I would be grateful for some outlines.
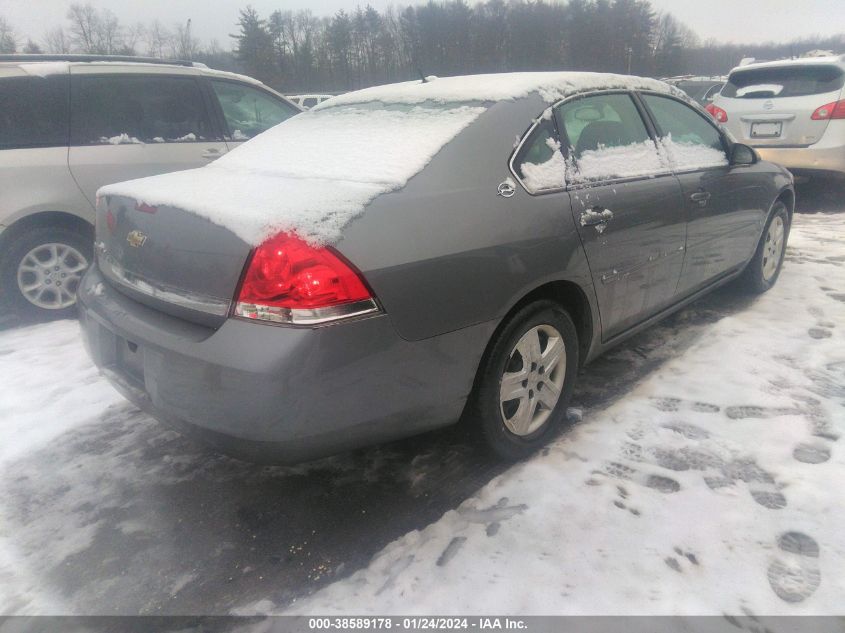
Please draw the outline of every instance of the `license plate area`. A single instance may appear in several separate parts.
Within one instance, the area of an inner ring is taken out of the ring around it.
[[[751,124],[751,138],[777,138],[781,136],[782,132],[782,122],[756,122]]]
[[[116,366],[121,372],[142,386],[144,385],[143,349],[135,343],[117,336],[116,345]]]

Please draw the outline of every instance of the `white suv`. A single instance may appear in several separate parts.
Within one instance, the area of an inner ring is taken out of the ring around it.
[[[161,173],[203,166],[254,135],[302,111],[281,95],[252,78],[211,70],[201,65],[117,57],[0,55],[0,306],[0,310],[39,315],[72,314],[77,284],[92,258],[95,191],[107,184]]]
[[[785,166],[797,176],[832,175],[845,176],[845,94],[842,87],[845,82],[845,56],[826,56],[750,64],[733,69],[724,88],[706,108],[714,118],[725,126],[740,142],[755,147],[762,158]]]

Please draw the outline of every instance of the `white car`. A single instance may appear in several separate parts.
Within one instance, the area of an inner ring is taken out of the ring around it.
[[[842,90],[845,79],[845,56],[804,57],[806,58],[749,64],[733,69],[724,88],[706,108],[715,119],[726,127],[739,142],[753,146],[763,159],[783,165],[797,176],[845,175],[845,95]]]

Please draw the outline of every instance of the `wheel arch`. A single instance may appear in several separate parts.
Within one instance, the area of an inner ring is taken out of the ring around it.
[[[584,364],[592,347],[595,330],[595,323],[592,306],[584,289],[578,284],[569,280],[557,280],[547,282],[528,292],[515,302],[501,319],[488,340],[476,371],[473,383],[473,393],[476,390],[481,370],[485,365],[495,340],[513,315],[529,303],[544,299],[552,301],[564,308],[573,320],[579,339],[579,367]]]
[[[94,226],[89,222],[75,214],[63,211],[43,211],[22,217],[11,224],[0,234],[0,249],[6,250],[7,246],[10,242],[31,230],[41,228],[60,227],[75,231],[94,241]]]
[[[786,205],[787,209],[790,226],[791,226],[794,212],[796,199],[794,190],[790,187],[785,187],[779,192],[772,205],[772,209],[775,203],[781,201]],[[771,216],[771,208],[769,213]]]

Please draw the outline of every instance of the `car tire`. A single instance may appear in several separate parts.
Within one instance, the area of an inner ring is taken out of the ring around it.
[[[790,226],[790,220],[787,207],[782,201],[778,200],[773,207],[754,254],[742,274],[740,281],[745,290],[753,294],[760,294],[770,289],[776,282],[782,268]]]
[[[577,331],[568,313],[558,304],[546,299],[526,305],[517,312],[501,327],[482,362],[473,400],[472,414],[485,444],[499,457],[511,461],[524,458],[549,441],[564,424],[579,365]],[[562,355],[553,363],[554,345],[562,345]],[[557,399],[552,403],[556,391]]]
[[[15,238],[0,262],[0,280],[2,284],[2,298],[9,311],[25,319],[45,320],[75,316],[76,291],[83,274],[92,260],[92,245],[90,237],[67,227],[44,227],[33,229]]]

